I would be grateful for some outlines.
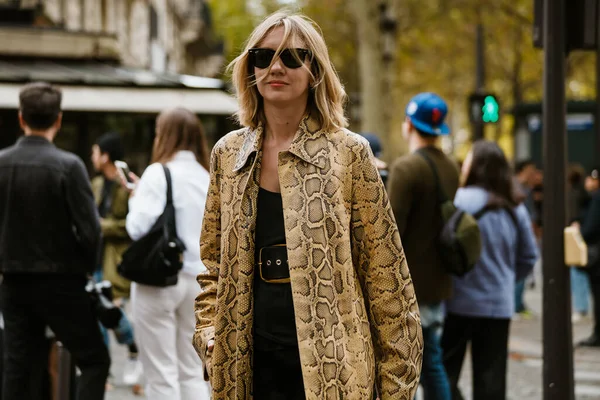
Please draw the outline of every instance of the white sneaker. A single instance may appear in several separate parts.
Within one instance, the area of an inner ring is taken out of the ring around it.
[[[128,358],[128,359],[125,365],[123,379],[124,384],[129,386],[134,385],[139,383],[143,371],[141,363],[137,358]]]

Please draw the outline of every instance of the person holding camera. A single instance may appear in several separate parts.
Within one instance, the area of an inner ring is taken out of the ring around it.
[[[123,162],[124,152],[121,137],[117,132],[109,132],[100,136],[92,147],[91,160],[95,171],[99,173],[92,181],[92,188],[100,217],[100,222],[102,233],[102,245],[97,269],[94,275],[96,281],[100,282],[104,279],[110,282],[115,304],[120,307],[123,312],[118,326],[113,330],[118,343],[128,347],[129,355],[124,369],[123,382],[127,385],[134,385],[139,383],[142,373],[142,365],[138,358],[138,349],[134,339],[133,331],[128,317],[125,313],[125,304],[130,296],[130,281],[118,274],[117,267],[121,260],[123,254],[131,242],[125,227],[128,210],[129,191],[121,185],[121,179],[116,163]],[[103,330],[107,346],[109,343],[109,335]]]
[[[96,265],[101,234],[99,220],[87,172],[82,160],[73,154],[56,148],[53,141],[61,126],[62,117],[61,106],[62,94],[60,90],[46,83],[31,83],[22,88],[19,97],[19,123],[25,134],[15,145],[0,151],[0,269],[4,278],[0,297],[2,302],[5,330],[4,344],[5,354],[3,399],[42,399],[42,385],[36,384],[46,368],[44,356],[46,326],[50,328],[71,354],[81,373],[78,386],[78,399],[103,400],[110,363],[110,357],[103,340],[90,296],[85,290],[86,284]]]

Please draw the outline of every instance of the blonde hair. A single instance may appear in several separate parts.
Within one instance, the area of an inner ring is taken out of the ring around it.
[[[253,67],[249,61],[249,55],[248,50],[257,46],[274,28],[283,27],[284,31],[284,37],[281,44],[277,50],[273,61],[296,39],[303,41],[306,47],[311,53],[311,63],[310,68],[303,64],[302,68],[306,69],[311,75],[311,87],[309,91],[308,108],[311,115],[319,120],[322,129],[329,130],[334,130],[349,126],[344,113],[344,103],[347,96],[329,56],[326,44],[316,23],[304,15],[291,13],[286,11],[280,11],[271,15],[256,27],[248,39],[242,53],[229,64],[228,71],[232,71],[232,80],[236,91],[240,106],[237,117],[240,124],[247,127],[256,128],[260,122],[265,122],[262,99],[257,88],[257,82],[254,78]]]

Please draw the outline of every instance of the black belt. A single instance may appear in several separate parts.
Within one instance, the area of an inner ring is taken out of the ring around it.
[[[289,283],[290,281],[289,267],[288,263],[287,248],[285,244],[276,245],[264,247],[259,250],[259,256],[258,267],[260,276],[263,281],[270,283]]]

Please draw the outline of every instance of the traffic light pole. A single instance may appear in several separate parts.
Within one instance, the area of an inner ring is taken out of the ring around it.
[[[543,112],[543,157],[544,189],[542,258],[543,262],[543,355],[544,359],[543,376],[543,400],[574,400],[573,355],[571,313],[570,272],[564,263],[564,237],[563,231],[566,224],[566,174],[566,120],[565,83],[565,44],[566,39],[565,18],[565,0],[544,0],[544,89]]]

